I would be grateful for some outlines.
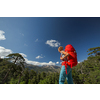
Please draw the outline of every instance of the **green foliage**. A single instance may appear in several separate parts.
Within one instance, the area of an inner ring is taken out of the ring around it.
[[[20,82],[20,84],[25,84],[25,81],[21,81],[23,82]]]
[[[49,84],[49,79],[45,79],[43,80],[39,80],[41,81],[37,84]]]
[[[11,78],[10,82],[8,83],[13,84],[17,84],[18,83],[18,79]]]
[[[32,69],[29,73],[29,79],[32,79],[35,75],[36,77],[36,72]]]
[[[55,80],[55,84],[58,84],[57,80]]]
[[[87,58],[88,59],[80,63],[75,67],[73,68],[72,73],[74,83],[79,84],[99,84],[100,82],[100,78],[99,80],[100,76],[99,78],[100,74],[100,70],[99,72],[100,68],[100,57],[99,53],[100,51],[100,47],[95,47],[97,48],[92,48],[88,49],[88,50],[93,52],[89,53],[90,56]],[[92,54],[96,54],[94,55],[90,55]]]
[[[87,53],[88,52],[90,52],[88,55],[96,54],[94,55],[97,56],[99,55],[100,57],[100,47],[96,47],[88,49]]]
[[[24,59],[20,54],[16,53],[17,54],[11,54],[7,56],[9,58],[5,59],[0,59],[0,83],[7,84],[59,84],[59,74],[61,73],[57,72],[52,72],[50,69],[50,71],[46,69],[43,71],[41,67],[37,67],[41,69],[38,71],[39,70],[35,68],[33,69],[29,69],[24,67]],[[76,66],[72,68],[72,75],[74,84],[100,84],[100,54],[99,56],[100,51],[100,47],[95,47],[97,48],[91,48],[87,50],[92,53],[89,53],[89,57],[87,59],[80,63]],[[64,84],[67,84],[67,80],[65,80]],[[11,60],[13,59],[13,61],[12,62],[8,62],[11,61]],[[36,67],[35,65],[34,67]]]
[[[39,77],[43,80],[46,76],[46,73],[44,72],[42,72],[40,76],[42,77]]]
[[[34,76],[31,81],[31,84],[36,84],[37,83],[36,78],[36,76]]]
[[[85,81],[84,84],[88,83],[89,84],[100,84],[100,70],[94,70],[96,71],[91,71],[88,77],[86,79],[85,77]]]
[[[27,68],[26,67],[23,73],[23,76],[21,78],[22,81],[25,81],[25,84],[28,84],[29,76],[29,69]]]
[[[41,77],[39,72],[37,75],[37,80],[36,78],[37,84],[39,83],[41,78],[39,77]]]
[[[6,59],[11,61],[13,62],[16,63],[24,62],[25,60],[21,54],[17,53],[15,53],[7,55],[8,58]]]
[[[50,73],[46,75],[47,76],[43,78],[45,79],[41,79],[39,83],[40,84],[58,84],[59,76],[57,78],[57,74],[59,73]]]
[[[2,73],[1,71],[2,76],[1,82],[0,83],[4,83],[6,82],[10,83],[8,81],[12,79],[10,78],[16,78],[17,76],[22,76],[24,68],[26,67],[24,67],[24,63],[25,59],[21,56],[23,55],[16,53],[12,53],[14,54],[9,54],[7,57],[9,58],[5,58],[5,59],[1,61],[1,65],[3,65],[7,68],[0,67],[4,69],[3,71],[5,71],[5,75],[2,74]],[[19,81],[17,82],[20,82],[20,77],[19,77]]]

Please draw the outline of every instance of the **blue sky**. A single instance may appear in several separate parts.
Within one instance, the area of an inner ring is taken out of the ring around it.
[[[83,60],[87,59],[88,55],[87,56],[88,52],[87,51],[89,48],[96,47],[100,46],[100,18],[90,17],[84,18],[86,17],[81,18],[83,17],[0,17],[0,55],[2,58],[9,54],[10,53],[21,53],[24,57],[27,63],[31,64],[40,65],[60,65],[60,54],[58,51],[58,47],[61,46],[65,47],[68,44],[72,44],[75,49],[76,49],[77,53],[77,57],[79,62],[83,61]]]

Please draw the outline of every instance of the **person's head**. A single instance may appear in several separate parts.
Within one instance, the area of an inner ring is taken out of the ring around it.
[[[58,49],[59,53],[60,52],[64,49],[63,48],[61,45]]]

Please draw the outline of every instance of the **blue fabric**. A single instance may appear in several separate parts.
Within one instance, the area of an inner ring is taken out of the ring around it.
[[[67,69],[67,73],[66,75],[65,66],[63,65],[60,72],[59,80],[59,84],[64,84],[66,78],[68,83],[69,84],[73,84],[72,71],[73,70],[69,67],[71,66],[67,66],[68,68]]]

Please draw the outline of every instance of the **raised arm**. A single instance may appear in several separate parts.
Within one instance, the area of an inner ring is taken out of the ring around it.
[[[70,53],[68,53],[64,51],[61,52],[65,55],[64,57],[60,57],[61,61],[62,60],[70,55],[68,54]]]

